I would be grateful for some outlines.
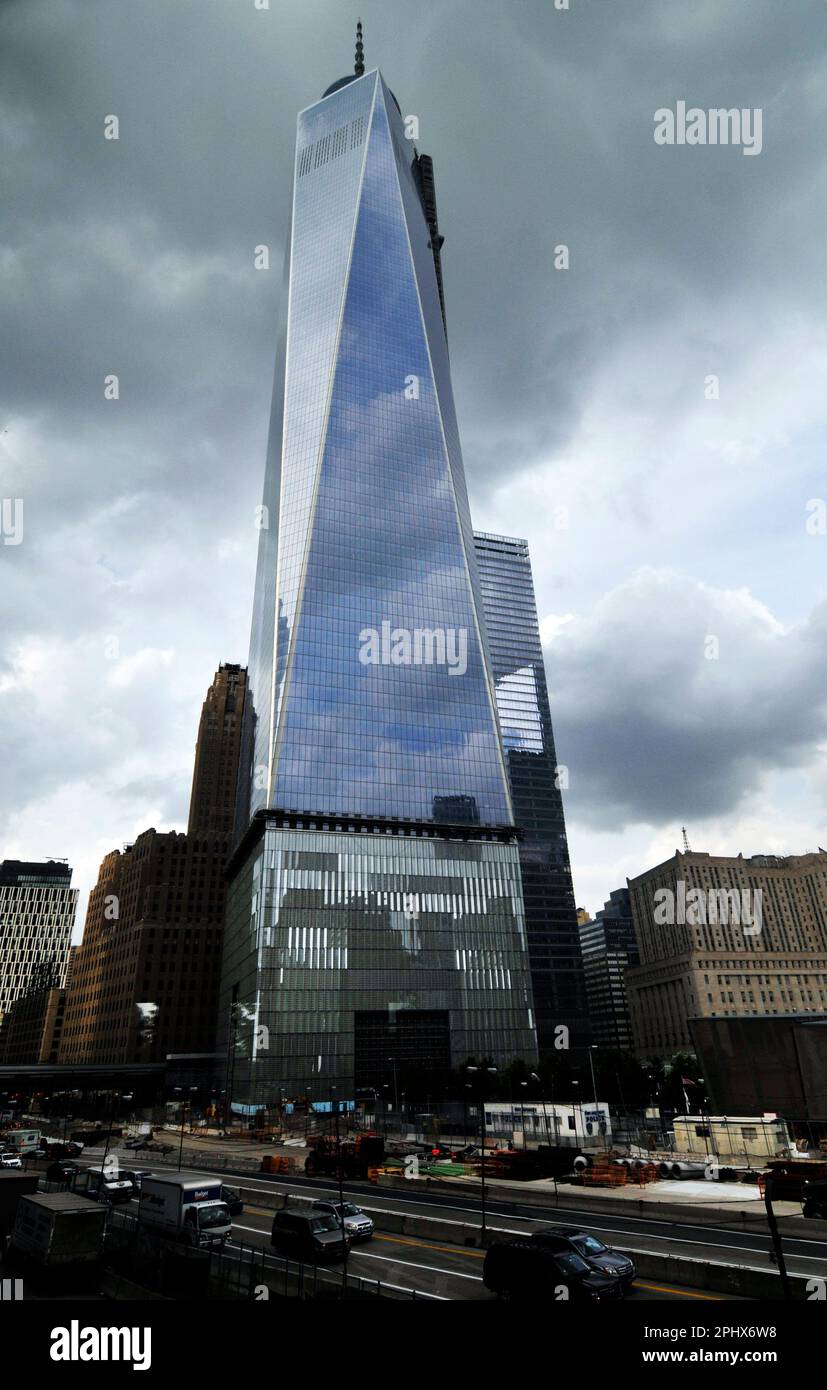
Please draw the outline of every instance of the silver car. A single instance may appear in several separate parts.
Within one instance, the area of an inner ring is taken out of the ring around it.
[[[371,1239],[374,1232],[374,1224],[371,1218],[353,1203],[348,1202],[340,1203],[332,1201],[317,1200],[313,1204],[313,1209],[334,1215],[340,1223],[344,1217],[345,1236],[350,1243],[359,1243]]]

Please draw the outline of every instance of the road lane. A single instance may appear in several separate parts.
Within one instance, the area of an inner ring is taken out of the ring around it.
[[[454,1246],[435,1240],[431,1241],[402,1236],[377,1230],[371,1243],[351,1248],[348,1260],[349,1273],[390,1283],[400,1289],[414,1289],[419,1294],[462,1301],[497,1301],[482,1282],[483,1251]],[[660,1282],[646,1280],[635,1284],[626,1297],[658,1300],[739,1301],[728,1295],[706,1293]],[[246,1243],[268,1248],[273,1213],[265,1209],[248,1207],[232,1227]]]

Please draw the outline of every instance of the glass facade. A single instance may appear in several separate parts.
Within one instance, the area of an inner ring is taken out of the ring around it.
[[[390,1045],[421,1071],[456,1065],[471,1053],[531,1060],[536,1045],[516,839],[482,615],[482,599],[453,398],[441,298],[432,168],[408,140],[396,100],[376,71],[339,84],[299,116],[283,316],[271,418],[249,663],[250,718],[225,938],[221,993],[236,1099],[271,1100],[280,1087],[375,1085],[379,1054]]]
[[[255,720],[249,811],[273,807],[328,813],[435,819],[435,806],[463,797],[473,800],[475,821],[493,826],[512,823],[490,669],[480,625],[480,594],[436,273],[414,152],[395,102],[377,71],[345,86],[299,115],[284,358],[279,364],[271,426],[250,660],[250,687]]]
[[[495,838],[443,838],[436,830],[415,835],[409,828],[329,831],[291,828],[269,821],[230,887],[224,972],[229,987],[223,1006],[235,1025],[231,1044],[234,1098],[263,1103],[284,1087],[291,1096],[309,1087],[321,1099],[324,1086],[376,1086],[386,1079],[389,1057],[410,1068],[417,1061],[434,1064],[441,1048],[441,1018],[446,1019],[453,1066],[470,1054],[531,1058],[535,1052],[518,856],[514,844]]]
[[[476,532],[475,540],[487,631],[515,819],[522,832],[520,854],[527,933],[540,1051],[554,1049],[556,1025],[568,1026],[572,1046],[585,1045],[589,1041],[584,978],[561,791],[564,778],[558,769],[528,546],[526,541]]]

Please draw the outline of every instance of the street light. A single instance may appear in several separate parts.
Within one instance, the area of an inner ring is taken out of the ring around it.
[[[595,1121],[598,1127],[598,1132],[600,1132],[600,1113],[597,1095],[597,1091],[593,1058],[592,1054],[597,1049],[597,1045],[591,1045],[588,1049],[588,1053],[591,1071],[593,1095],[594,1097]],[[605,1128],[603,1131],[604,1149],[608,1149],[608,1140]]]
[[[338,1090],[334,1084],[329,1087],[331,1107],[335,1104],[335,1132],[339,1201],[339,1216],[342,1234],[343,1263],[342,1288],[344,1294],[347,1287],[347,1268],[348,1248],[346,1236],[344,1209],[343,1166],[340,1140],[339,1117],[339,1104],[338,1096],[334,1101],[334,1093]]]
[[[485,1245],[486,1237],[486,1211],[485,1202],[486,1198],[485,1175],[485,1142],[486,1138],[485,1123],[485,1072],[492,1075],[497,1073],[497,1067],[487,1067],[467,1066],[465,1069],[467,1073],[478,1073],[480,1077],[481,1144],[481,1161],[480,1165],[481,1179],[481,1245]]]
[[[521,1093],[520,1101],[521,1113],[521,1127],[523,1139],[523,1151],[527,1149],[525,1122],[525,1097],[524,1090],[528,1085],[527,1081],[520,1081]]]
[[[394,1110],[398,1113],[398,1102],[397,1081],[396,1062],[395,1058],[391,1057],[387,1059],[392,1065],[393,1069],[394,1103]]]
[[[182,1168],[184,1129],[187,1105],[189,1105],[191,1113],[192,1097],[192,1093],[198,1090],[197,1086],[189,1086],[190,1094],[189,1100],[181,1099],[181,1128],[179,1148],[178,1171],[180,1172]],[[182,1087],[174,1087],[174,1092],[182,1093]]]

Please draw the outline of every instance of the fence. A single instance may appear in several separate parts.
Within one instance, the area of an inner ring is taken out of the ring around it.
[[[345,1265],[332,1268],[298,1262],[272,1252],[268,1248],[234,1240],[202,1249],[173,1244],[142,1227],[135,1214],[112,1208],[108,1214],[105,1249],[107,1260],[118,1274],[165,1296],[194,1299],[220,1299],[265,1300],[274,1297],[309,1299],[369,1298],[418,1298],[417,1292],[350,1273]]]

